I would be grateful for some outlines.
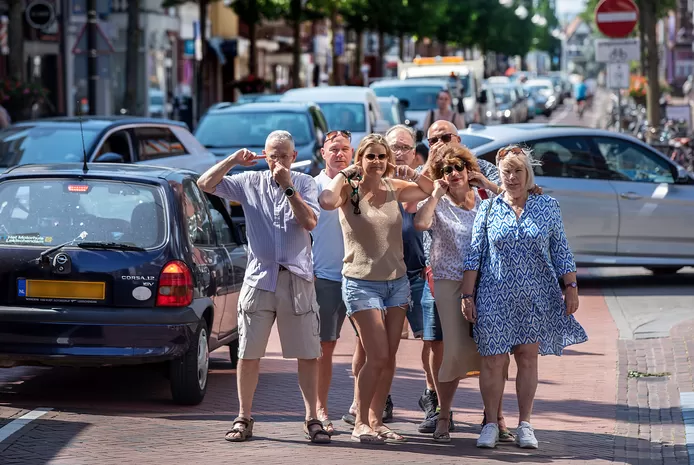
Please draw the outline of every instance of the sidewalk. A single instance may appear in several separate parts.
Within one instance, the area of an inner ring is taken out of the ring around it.
[[[233,463],[262,464],[326,463],[331,464],[416,464],[503,463],[602,464],[608,463],[684,465],[688,463],[679,392],[694,391],[690,353],[694,353],[694,321],[676,327],[671,338],[621,341],[604,299],[597,290],[584,290],[577,319],[585,326],[590,342],[567,349],[563,357],[541,357],[540,378],[533,421],[541,448],[536,451],[522,451],[512,444],[503,444],[491,451],[476,449],[475,442],[480,429],[482,405],[476,377],[461,383],[454,404],[456,429],[451,444],[437,444],[415,430],[423,415],[416,403],[425,385],[420,365],[421,341],[403,340],[398,356],[398,368],[392,391],[395,408],[395,422],[389,426],[407,436],[409,443],[399,445],[365,446],[350,441],[349,428],[339,419],[351,403],[353,381],[350,375],[351,355],[355,340],[348,325],[338,345],[330,405],[337,432],[330,446],[309,445],[302,435],[303,405],[297,385],[296,362],[281,359],[277,334],[273,333],[254,403],[255,430],[252,441],[236,444],[225,442],[223,438],[237,412],[235,370],[231,370],[226,351],[215,352],[206,401],[198,407],[181,408],[170,403],[166,382],[141,383],[148,371],[94,371],[94,377],[67,371],[48,371],[32,379],[27,376],[14,395],[3,399],[13,408],[53,407],[53,411],[26,427],[21,434],[0,443],[1,465],[115,465],[184,464],[227,465]],[[506,417],[511,427],[518,420],[513,384],[516,369],[513,363],[505,400]]]

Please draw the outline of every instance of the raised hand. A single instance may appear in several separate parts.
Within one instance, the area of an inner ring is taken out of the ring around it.
[[[395,178],[409,181],[415,177],[417,173],[413,169],[408,166],[404,165],[395,165],[389,162],[389,167],[394,170],[393,177]]]
[[[275,181],[281,188],[285,189],[293,184],[292,183],[290,174],[290,170],[284,166],[280,163],[275,163],[272,172],[272,176]]]
[[[448,192],[449,185],[447,181],[443,179],[439,179],[434,182],[434,189],[432,195],[433,198],[439,199]]]
[[[257,160],[264,157],[260,157],[252,151],[244,148],[235,152],[227,158],[233,159],[236,164],[243,166],[252,166],[257,164]]]

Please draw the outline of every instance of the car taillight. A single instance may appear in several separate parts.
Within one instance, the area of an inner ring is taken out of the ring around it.
[[[184,263],[180,261],[171,261],[164,266],[160,276],[158,288],[156,306],[178,307],[189,305],[193,299],[193,281],[191,272],[188,266]]]

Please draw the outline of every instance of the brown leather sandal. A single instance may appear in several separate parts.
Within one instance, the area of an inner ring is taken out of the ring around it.
[[[304,431],[306,439],[308,439],[313,443],[322,444],[326,444],[331,442],[331,437],[329,433],[325,430],[323,424],[320,420],[315,419],[311,419],[304,422]],[[317,426],[318,428],[311,429],[312,426]]]
[[[231,442],[243,442],[252,437],[254,422],[254,418],[247,418],[239,416],[233,421],[232,425],[232,429],[227,432],[225,436],[225,440]],[[239,427],[243,425],[243,428]]]

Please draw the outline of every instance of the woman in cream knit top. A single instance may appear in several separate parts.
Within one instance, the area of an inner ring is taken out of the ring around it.
[[[395,370],[395,356],[399,345],[401,332],[410,301],[409,283],[403,258],[402,225],[399,203],[418,202],[428,197],[433,190],[433,182],[406,166],[396,166],[394,155],[382,135],[372,134],[362,140],[355,154],[354,164],[341,172],[322,192],[318,200],[325,211],[340,208],[340,218],[345,248],[342,289],[348,316],[355,325],[366,355],[366,363],[356,376],[358,389],[358,408],[352,438],[356,441],[372,443],[403,441],[403,437],[392,431],[382,423],[382,414]]]

